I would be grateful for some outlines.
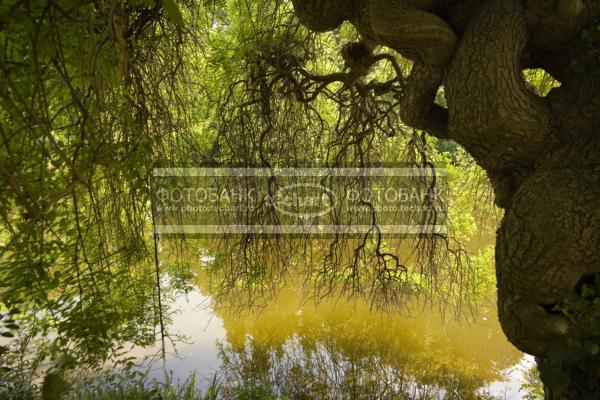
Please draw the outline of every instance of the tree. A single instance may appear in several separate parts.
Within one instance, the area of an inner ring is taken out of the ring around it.
[[[148,304],[152,297],[132,303],[123,317],[116,318],[105,298],[107,293],[121,293],[120,299],[137,299],[126,279],[141,262],[153,259],[144,233],[149,232],[152,166],[176,165],[198,159],[264,165],[322,160],[330,156],[341,165],[351,159],[368,162],[374,151],[399,152],[399,144],[409,144],[407,159],[426,163],[427,138],[420,131],[461,144],[487,173],[494,189],[497,204],[505,210],[496,251],[499,316],[507,336],[517,347],[539,357],[542,375],[553,397],[579,398],[598,389],[599,326],[597,317],[600,287],[598,185],[600,166],[597,159],[600,103],[598,0],[292,0],[297,18],[313,32],[335,31],[325,41],[298,26],[289,0],[238,1],[232,0],[191,1],[143,0],[78,2],[72,0],[25,2],[14,0],[0,3],[0,219],[0,290],[2,304],[16,313],[24,306],[54,310],[67,321],[56,329],[68,339],[80,342],[82,351],[111,348],[111,332]],[[250,259],[258,254],[274,259],[275,247],[247,247],[231,255],[242,259],[242,266],[229,262],[233,278],[263,279],[271,269]],[[428,247],[419,267],[437,281],[456,289],[464,271],[444,274],[431,265],[451,254],[458,261],[461,252],[440,253],[435,240],[418,242]],[[546,70],[558,84],[548,93],[534,90],[523,77],[524,69]],[[396,301],[404,266],[396,264],[392,278],[378,286],[387,300]],[[338,26],[349,20],[362,39],[344,46],[337,60],[324,50],[354,36]],[[378,268],[366,272],[373,279],[382,279],[387,254],[377,243]],[[333,242],[329,262],[338,264],[349,247]],[[325,266],[325,273],[344,277],[344,266]],[[392,146],[384,140],[401,132],[407,136]],[[404,79],[405,62],[397,54],[413,62],[410,76]],[[366,80],[369,71],[386,81]],[[398,112],[404,123],[416,129],[408,130],[396,120]],[[374,65],[387,64],[385,73]],[[93,320],[98,326],[76,322]]]
[[[180,11],[173,1],[87,2],[65,0],[61,1],[3,1],[0,5],[0,217],[0,308],[14,316],[8,328],[3,321],[0,333],[6,337],[20,336],[47,337],[52,346],[41,346],[40,357],[59,354],[65,358],[65,367],[104,362],[114,353],[114,342],[123,339],[138,343],[153,343],[156,335],[151,328],[163,312],[154,299],[154,286],[147,278],[156,268],[146,237],[149,221],[147,184],[152,166],[148,161],[169,158],[179,147],[175,133],[183,126],[179,105],[187,94],[180,86],[184,43]],[[0,382],[10,382],[7,376],[19,374],[18,368],[4,368],[7,356],[2,359]],[[32,356],[31,367],[35,368],[37,356]],[[30,346],[23,353],[35,355]],[[8,347],[0,346],[0,352],[6,352]]]
[[[600,122],[600,76],[598,72],[598,34],[597,19],[600,2],[592,0],[414,1],[370,0],[359,1],[293,0],[296,15],[309,29],[320,32],[333,30],[349,20],[361,35],[366,47],[386,46],[415,62],[403,92],[400,113],[404,122],[442,139],[451,139],[463,146],[486,171],[493,186],[497,205],[506,211],[497,235],[496,260],[499,318],[509,340],[523,351],[540,357],[542,372],[551,398],[580,398],[597,395],[600,372],[595,368],[587,368],[585,363],[598,354],[597,337],[597,307],[580,307],[574,312],[564,312],[564,306],[586,298],[595,302],[594,279],[600,271],[600,168],[598,131]],[[546,70],[560,85],[543,97],[526,84],[522,71],[530,67]],[[447,109],[434,103],[437,92],[443,86],[447,101]],[[567,361],[574,353],[573,348],[591,350],[578,352],[577,362]]]

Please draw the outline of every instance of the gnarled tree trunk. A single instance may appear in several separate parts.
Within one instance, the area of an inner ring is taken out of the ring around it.
[[[366,41],[392,48],[415,62],[402,103],[401,116],[405,122],[441,138],[450,138],[463,145],[487,172],[494,187],[497,204],[507,211],[497,236],[496,259],[499,319],[508,339],[523,351],[541,358],[547,357],[552,344],[586,340],[595,313],[579,314],[574,319],[556,311],[555,306],[577,299],[583,283],[600,270],[600,72],[580,69],[577,61],[594,54],[596,44],[581,40],[583,30],[589,28],[600,7],[598,0],[450,0],[442,1],[361,0],[355,1],[293,0],[299,18],[310,28],[321,30],[335,29],[343,20],[351,20]],[[522,73],[524,68],[543,68],[562,84],[542,98],[527,86]],[[585,387],[568,384],[560,394],[548,392],[548,398],[579,399],[588,394]],[[441,84],[445,87],[448,105],[446,110],[432,103]],[[588,373],[586,382],[596,386],[600,380],[600,369]],[[582,374],[568,367],[566,374]]]

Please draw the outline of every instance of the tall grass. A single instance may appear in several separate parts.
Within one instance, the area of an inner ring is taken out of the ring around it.
[[[184,383],[174,382],[171,374],[164,372],[164,380],[149,379],[146,373],[136,371],[125,375],[110,374],[101,378],[92,379],[73,385],[61,398],[65,400],[177,400],[215,400],[219,398],[220,386],[216,374],[205,393],[201,393],[196,386],[196,375],[192,374]]]

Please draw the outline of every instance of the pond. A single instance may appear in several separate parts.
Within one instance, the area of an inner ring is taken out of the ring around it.
[[[188,293],[175,298],[171,305],[173,312],[168,330],[174,341],[166,340],[166,360],[160,358],[160,347],[134,349],[128,354],[152,369],[151,376],[164,381],[164,369],[172,373],[174,381],[182,383],[194,372],[198,389],[206,389],[215,377],[222,385],[224,393],[233,393],[236,387],[268,385],[276,393],[298,398],[485,398],[520,399],[525,372],[535,363],[532,358],[521,353],[508,342],[499,325],[493,303],[479,306],[477,312],[459,319],[428,307],[401,312],[374,311],[368,302],[326,298],[317,303],[307,300],[300,285],[287,285],[271,300],[258,310],[240,312],[236,299],[217,305],[201,283]],[[198,277],[203,275],[198,267]]]

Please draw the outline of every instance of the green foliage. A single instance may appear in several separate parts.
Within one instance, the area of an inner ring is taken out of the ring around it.
[[[97,375],[68,383],[63,373],[55,371],[45,375],[39,395],[33,389],[28,391],[8,391],[2,393],[2,399],[9,400],[109,400],[146,400],[151,399],[174,400],[215,400],[221,398],[221,385],[216,374],[203,393],[197,388],[197,380],[194,374],[183,382],[174,382],[170,373],[164,372],[164,378],[159,380],[148,377],[149,370],[144,372],[127,367],[117,372],[103,370]]]
[[[590,281],[582,284],[577,298],[567,300],[555,307],[555,311],[559,312],[575,321],[584,321],[582,338],[572,338],[567,341],[556,341],[552,343],[547,354],[539,363],[540,376],[545,385],[556,395],[578,393],[581,399],[597,399],[600,395],[600,380],[598,376],[600,361],[600,274],[596,274]]]
[[[180,143],[191,131],[187,110],[194,101],[185,83],[191,67],[184,67],[182,15],[189,15],[191,2],[142,0],[81,2],[72,0],[26,2],[9,0],[0,3],[0,193],[0,306],[3,312],[0,335],[13,340],[1,348],[1,392],[31,385],[36,374],[43,373],[43,365],[58,356],[66,360],[64,368],[103,363],[120,351],[119,344],[126,341],[141,345],[153,344],[160,311],[156,304],[154,265],[148,239],[151,227],[150,180],[153,165],[167,163],[181,151]],[[50,374],[46,387],[56,387]],[[195,150],[188,141],[185,152]]]
[[[541,381],[540,374],[537,366],[534,366],[525,371],[524,378],[525,381],[522,385],[520,390],[523,394],[523,400],[544,400],[544,392],[543,385]]]

